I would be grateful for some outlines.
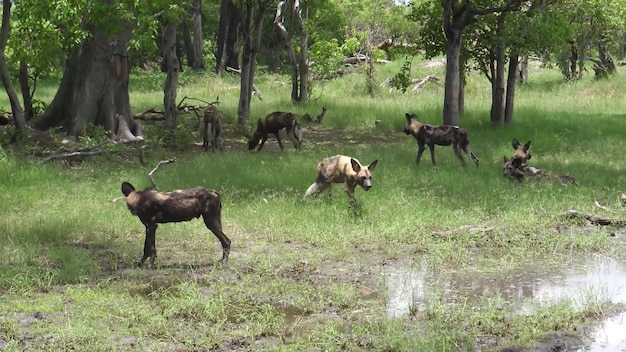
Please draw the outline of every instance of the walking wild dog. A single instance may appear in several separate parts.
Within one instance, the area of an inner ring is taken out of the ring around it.
[[[137,191],[129,182],[122,182],[121,191],[125,195],[127,206],[132,215],[137,216],[145,226],[146,232],[144,247],[144,252],[139,264],[143,264],[147,258],[150,258],[149,268],[154,265],[156,256],[156,246],[155,235],[158,224],[163,223],[188,221],[202,216],[206,226],[221,242],[223,252],[220,263],[227,262],[229,255],[231,242],[222,230],[221,217],[221,197],[216,191],[200,187],[192,189],[179,190],[167,193],[148,190]]]
[[[345,191],[349,199],[350,204],[355,211],[358,211],[358,205],[354,193],[356,186],[359,185],[367,192],[372,186],[371,180],[372,176],[372,171],[376,168],[378,160],[374,161],[367,166],[363,166],[357,159],[348,156],[340,155],[336,155],[323,159],[317,166],[317,174],[316,181],[306,190],[305,197],[310,196],[331,188],[332,183],[345,183]]]
[[[248,145],[248,149],[251,150],[258,146],[258,151],[260,151],[264,145],[267,139],[269,134],[273,134],[277,139],[280,149],[284,150],[282,142],[280,138],[279,131],[285,127],[288,136],[296,149],[299,149],[302,141],[302,133],[297,116],[297,115],[287,112],[274,112],[258,120],[256,128],[249,140]],[[259,141],[261,142],[259,146]]]
[[[209,148],[209,144],[212,151],[215,151],[216,148],[223,149],[223,142],[219,136],[221,129],[220,112],[213,106],[209,106],[205,111],[203,120],[204,126],[204,134],[203,147],[206,152]]]
[[[406,135],[411,135],[416,139],[418,146],[418,153],[415,162],[419,164],[422,155],[425,149],[425,145],[428,145],[431,156],[432,164],[436,165],[434,149],[434,145],[447,146],[452,145],[455,154],[460,161],[462,166],[465,167],[466,163],[461,153],[461,149],[473,160],[477,167],[479,166],[479,160],[475,154],[471,151],[467,131],[457,126],[445,125],[435,126],[421,123],[418,119],[417,115],[406,113],[406,123],[404,131]]]

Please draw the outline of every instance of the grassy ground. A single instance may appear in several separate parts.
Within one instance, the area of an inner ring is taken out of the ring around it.
[[[366,96],[363,75],[348,75],[340,80],[316,84],[310,105],[290,105],[288,77],[261,74],[257,83],[264,100],[253,100],[253,120],[275,110],[318,113],[323,105],[329,109],[324,125],[306,125],[303,151],[295,152],[287,142],[284,154],[271,139],[261,153],[248,153],[243,138],[230,132],[233,125],[226,125],[226,152],[203,153],[198,146],[184,153],[150,149],[147,168],[132,160],[93,159],[70,167],[60,164],[39,165],[35,160],[16,156],[7,148],[0,150],[0,303],[0,348],[8,351],[35,350],[278,350],[410,350],[439,351],[494,350],[507,345],[530,345],[547,332],[568,331],[611,306],[594,295],[579,312],[568,302],[538,307],[534,313],[520,316],[493,295],[461,302],[446,302],[440,286],[427,287],[428,303],[398,318],[386,317],[383,267],[392,262],[427,263],[434,273],[476,267],[484,271],[502,271],[536,256],[555,261],[598,252],[624,260],[623,240],[609,236],[611,229],[585,229],[559,215],[568,208],[621,218],[626,216],[618,197],[625,188],[623,138],[626,129],[625,72],[608,81],[562,82],[557,71],[533,69],[530,83],[519,88],[514,125],[494,130],[489,123],[489,92],[482,76],[471,77],[467,88],[467,112],[460,125],[469,131],[473,151],[481,158],[481,166],[462,169],[450,148],[437,148],[438,167],[431,166],[427,151],[419,167],[415,165],[416,142],[402,133],[405,112],[417,112],[425,122],[440,123],[443,87],[434,84],[417,93],[400,94],[380,88],[375,99]],[[215,267],[221,252],[218,242],[199,221],[160,226],[157,235],[158,258],[156,270],[135,269],[132,262],[141,256],[144,228],[118,198],[122,181],[129,181],[139,188],[149,186],[147,174],[158,161],[176,155],[178,162],[161,167],[155,177],[160,190],[206,186],[222,193],[224,229],[233,242],[230,263]],[[371,191],[356,190],[362,211],[358,216],[350,210],[341,185],[334,186],[333,196],[302,200],[303,193],[315,178],[315,164],[324,157],[340,153],[355,156],[364,164],[379,159]],[[502,177],[502,157],[512,155],[511,139],[532,140],[533,165],[575,177],[579,186],[564,187],[554,182],[531,180],[518,185]],[[211,100],[218,96],[227,124],[235,122],[238,96],[237,77],[184,72],[179,95]],[[161,105],[162,75],[133,75],[131,99],[134,112]],[[414,76],[442,75],[442,69],[416,62]],[[380,82],[398,67],[379,67]],[[158,127],[147,128],[148,139]],[[182,121],[193,121],[194,115],[185,115]],[[610,211],[594,207],[596,200]]]

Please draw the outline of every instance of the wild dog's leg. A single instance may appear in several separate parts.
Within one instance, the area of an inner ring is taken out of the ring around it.
[[[299,144],[298,140],[295,135],[295,128],[293,127],[288,126],[287,133],[288,138],[291,140],[294,147],[297,151],[299,148]]]
[[[278,132],[274,133],[274,134],[278,142],[279,146],[280,147],[281,151],[284,151],[284,149],[280,136],[281,135]]]
[[[208,151],[209,141],[209,135],[211,135],[211,123],[205,121],[204,128],[205,129],[204,134],[203,147],[205,151]]]
[[[222,246],[223,253],[220,263],[226,263],[228,260],[230,250],[230,246],[231,242],[226,235],[222,232],[221,216],[220,214],[216,215],[203,214],[203,218],[204,222],[207,227],[219,240]]]
[[[465,150],[465,151],[469,157],[473,160],[477,168],[479,165],[479,160],[477,156],[472,152],[469,144],[467,144]]]
[[[428,144],[429,149],[430,151],[432,164],[435,165],[436,165],[435,155],[435,151],[434,144],[430,143],[432,144]]]
[[[265,143],[268,137],[268,135],[264,135],[262,139],[261,143],[258,148],[258,151],[262,151],[261,150]]]
[[[459,144],[458,143],[454,143],[453,146],[454,153],[461,162],[462,167],[466,167],[466,163],[462,155]]]
[[[416,159],[416,163],[419,164],[420,160],[425,149],[424,143],[418,143],[418,151]]]
[[[141,259],[138,264],[142,266],[147,258],[150,258],[149,268],[153,267],[156,257],[155,235],[158,225],[155,223],[145,223],[146,231],[146,235],[144,245],[144,253]]]
[[[356,183],[352,183],[346,182],[346,193],[349,199],[349,203],[352,209],[356,212],[360,211],[359,210],[358,204],[356,198],[354,197],[354,193],[356,185]]]

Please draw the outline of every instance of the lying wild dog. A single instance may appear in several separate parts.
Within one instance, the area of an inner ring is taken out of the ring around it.
[[[321,114],[316,117],[316,123],[322,123],[325,117],[327,110],[325,107],[322,107],[322,111]]]
[[[419,164],[422,155],[425,149],[425,144],[429,147],[431,156],[432,164],[436,165],[434,149],[434,145],[447,146],[452,145],[455,154],[460,161],[462,166],[465,167],[466,163],[461,153],[461,149],[474,161],[477,167],[479,166],[479,160],[470,148],[470,144],[466,130],[457,126],[445,125],[435,126],[421,123],[418,119],[417,115],[406,113],[406,123],[404,131],[406,135],[411,135],[416,139],[418,146],[418,153],[415,162]]]
[[[567,175],[556,175],[546,172],[542,169],[525,164],[521,158],[514,157],[510,159],[504,157],[503,171],[503,175],[519,182],[522,182],[527,175],[535,177],[538,179],[551,179],[563,185],[572,184],[576,184],[576,181],[574,177]]]
[[[284,150],[280,137],[279,132],[281,129],[285,128],[288,136],[296,149],[299,149],[302,141],[302,133],[297,116],[297,115],[287,112],[274,112],[258,120],[256,128],[249,140],[248,144],[249,150],[253,149],[261,142],[257,149],[260,151],[264,145],[267,139],[269,134],[273,134],[277,139],[280,149]]]
[[[223,142],[219,135],[221,131],[221,125],[220,114],[218,110],[214,106],[209,106],[205,111],[203,120],[204,126],[204,134],[203,147],[205,151],[209,150],[209,143],[212,151],[215,151],[216,148],[223,149]]]
[[[512,142],[512,146],[515,151],[513,158],[519,159],[523,163],[524,163],[532,158],[532,156],[529,150],[531,141],[528,141],[526,144],[522,145],[520,143],[517,139],[513,139]]]
[[[371,187],[372,172],[376,167],[378,160],[374,161],[367,166],[363,166],[357,159],[348,156],[340,155],[335,156],[326,158],[317,164],[317,177],[315,182],[306,190],[305,197],[310,196],[331,188],[332,183],[345,183],[345,191],[349,199],[350,204],[354,210],[358,210],[358,205],[354,196],[354,192],[357,185],[361,186],[367,192]]]
[[[158,224],[163,223],[188,221],[202,216],[206,227],[218,238],[221,243],[223,251],[221,263],[227,262],[229,255],[231,242],[222,230],[221,217],[221,197],[216,191],[200,187],[192,189],[179,190],[167,193],[148,190],[137,191],[129,182],[123,182],[121,188],[122,193],[126,196],[126,204],[132,215],[136,215],[145,226],[146,232],[144,247],[144,253],[138,264],[143,264],[146,259],[150,258],[149,268],[154,265],[156,256],[156,248],[155,235]]]

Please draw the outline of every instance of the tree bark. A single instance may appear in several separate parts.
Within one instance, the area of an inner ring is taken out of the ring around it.
[[[240,20],[239,10],[233,2],[232,0],[222,0],[220,8],[220,18],[217,37],[216,64],[215,72],[218,74],[226,69],[224,67],[230,67],[235,69],[239,69],[238,45],[239,29],[239,18]]]
[[[308,61],[308,34],[304,25],[302,13],[299,12],[297,17],[299,30],[300,34],[300,43],[301,47],[299,59],[300,87],[300,102],[308,102],[308,82],[309,72]],[[302,10],[305,19],[308,19],[309,15],[308,1],[306,1]]]
[[[110,132],[113,137],[124,140],[142,139],[141,126],[131,116],[128,90],[129,60],[127,48],[132,34],[133,25],[126,23],[117,35],[108,36],[98,28],[93,29],[93,34],[72,50],[64,66],[63,78],[55,96],[43,114],[32,120],[32,126],[38,129],[46,130],[54,127],[58,127],[69,135],[76,136],[81,132],[85,124],[90,123],[103,126]]]
[[[284,47],[287,49],[291,65],[291,101],[295,102],[299,101],[299,77],[298,62],[291,38],[284,24],[284,18],[283,11],[287,1],[280,1],[277,6],[276,14],[274,24],[281,35]]]
[[[239,131],[245,131],[250,113],[250,105],[252,93],[254,89],[254,80],[256,68],[256,59],[261,43],[263,23],[263,17],[267,9],[269,1],[261,0],[255,4],[251,2],[246,4],[246,13],[244,19],[243,34],[244,32],[244,43],[243,47],[240,89],[240,97],[238,107],[238,116],[237,123]]]
[[[507,126],[513,122],[514,109],[515,95],[516,86],[518,77],[519,55],[515,54],[509,54],[509,62],[507,82],[506,91],[506,102],[504,112],[504,122]]]
[[[194,46],[191,39],[191,34],[188,22],[185,16],[183,16],[181,24],[181,32],[182,30],[183,43],[187,57],[187,66],[193,68],[194,64],[195,66],[196,59]]]
[[[178,120],[178,111],[176,101],[178,80],[179,68],[179,63],[176,51],[176,24],[168,20],[164,27],[163,34],[163,54],[167,69],[165,85],[164,86],[164,127],[167,131],[175,128]]]
[[[201,70],[205,68],[204,63],[204,48],[203,43],[202,20],[201,12],[202,6],[202,0],[194,0],[192,9],[193,27],[193,44],[194,60],[192,65],[192,69],[197,70]]]
[[[30,119],[35,116],[33,116],[32,96],[33,94],[30,89],[29,76],[28,66],[25,60],[20,60],[19,73],[18,79],[20,87],[22,94],[22,98],[24,106],[24,115],[25,119]]]
[[[16,131],[24,129],[26,125],[23,111],[17,94],[11,80],[5,55],[5,51],[9,36],[10,30],[10,18],[12,3],[12,1],[5,0],[3,3],[2,26],[0,30],[0,77],[7,93],[11,107],[15,127]]]

